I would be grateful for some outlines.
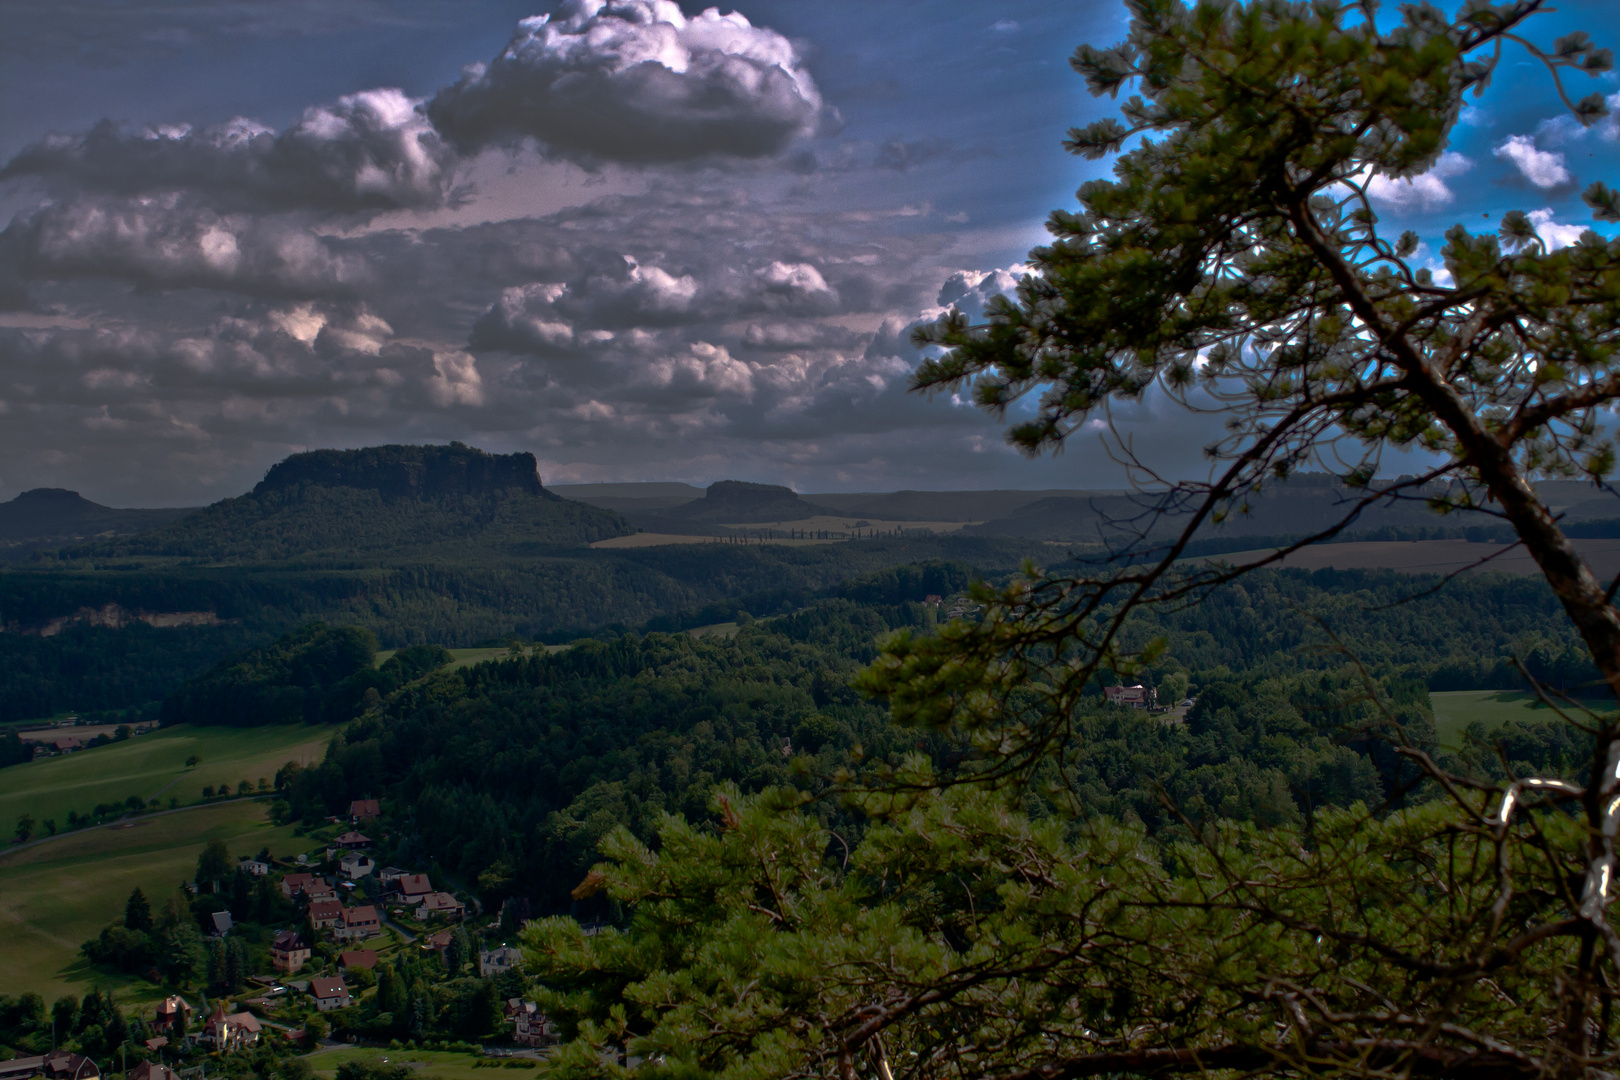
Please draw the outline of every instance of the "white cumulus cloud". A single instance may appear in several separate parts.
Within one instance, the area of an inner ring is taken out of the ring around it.
[[[489,64],[469,67],[459,82],[439,92],[427,109],[438,129],[466,150],[533,137],[556,154],[642,163],[680,161],[720,155],[749,158],[774,154],[817,126],[823,107],[820,94],[790,41],[772,30],[753,26],[743,15],[712,9],[688,18],[672,0],[567,0],[556,14],[523,19],[506,50]]]
[[[1588,230],[1587,226],[1564,224],[1554,221],[1554,211],[1550,208],[1545,208],[1530,212],[1528,216],[1538,235],[1549,251],[1573,245],[1578,242],[1581,236]]]
[[[1493,151],[1494,156],[1513,163],[1525,179],[1537,187],[1547,189],[1569,183],[1571,178],[1562,152],[1546,151],[1538,148],[1533,137],[1525,135],[1513,135]]]
[[[1431,211],[1448,205],[1455,195],[1445,181],[1468,171],[1473,163],[1464,155],[1447,151],[1428,172],[1409,178],[1395,178],[1375,174],[1366,181],[1365,189],[1369,198],[1376,203],[1398,210],[1412,210]]]

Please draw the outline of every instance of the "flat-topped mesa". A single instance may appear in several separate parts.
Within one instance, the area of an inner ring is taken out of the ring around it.
[[[391,445],[352,450],[319,450],[296,454],[274,465],[253,491],[255,495],[302,485],[312,485],[373,490],[388,498],[422,498],[447,495],[483,495],[513,489],[535,495],[556,498],[543,488],[534,454],[524,452],[498,456],[454,441],[446,446]]]
[[[672,518],[713,523],[740,523],[800,520],[833,511],[804,500],[788,487],[783,486],[726,480],[714,483],[707,489],[704,497],[674,508],[666,513]]]

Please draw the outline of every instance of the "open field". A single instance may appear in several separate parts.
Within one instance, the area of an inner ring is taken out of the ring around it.
[[[732,542],[728,538],[700,535],[641,532],[594,542],[589,546],[601,549],[620,549],[691,544],[711,544]],[[747,542],[752,545],[763,543],[781,546],[809,546],[845,542],[845,538],[832,539],[771,539],[767,540],[751,539]]]
[[[120,725],[114,724],[92,725],[59,727],[33,727],[17,730],[17,734],[25,742],[53,742],[57,739],[67,737],[88,741],[100,735],[114,736]]]
[[[727,638],[734,636],[739,628],[738,624],[734,621],[720,623],[691,628],[684,632],[694,638],[699,638],[709,636],[716,636]]]
[[[948,533],[957,531],[968,525],[982,522],[955,520],[920,521],[868,518],[857,515],[820,515],[809,518],[785,521],[728,524],[723,527],[741,530],[773,529],[777,530],[828,531],[835,533],[865,535],[870,532],[887,533],[899,531],[909,533]]]
[[[1507,550],[1504,546],[1454,539],[1425,541],[1363,541],[1316,545],[1290,555],[1281,565],[1303,569],[1388,569],[1413,573],[1450,573],[1475,567],[1481,560],[1497,552],[1503,553],[1476,567],[1481,572],[1493,571],[1527,575],[1541,572],[1523,548]],[[1611,578],[1620,572],[1620,539],[1578,539],[1571,541],[1599,578]],[[1210,556],[1207,561],[1239,563],[1261,556],[1271,548]]]
[[[510,653],[510,646],[485,648],[468,648],[448,649],[454,659],[444,670],[452,670],[507,657]],[[397,650],[379,650],[376,656],[375,665],[380,666],[393,656]],[[570,644],[540,646],[546,653],[554,653],[569,649]],[[521,650],[524,657],[533,655],[535,646],[525,644]]]
[[[184,805],[200,800],[202,786],[237,785],[243,778],[256,785],[260,777],[270,779],[286,761],[319,762],[333,733],[328,729],[297,725],[250,728],[177,726],[102,747],[0,769],[0,826],[9,829],[25,812],[41,822],[51,818],[64,825],[68,812],[88,813],[99,803],[123,802],[131,794],[147,800],[158,796],[165,806],[172,797]],[[201,762],[189,769],[184,762],[194,755]]]
[[[499,1080],[503,1077],[513,1080],[519,1077],[539,1076],[539,1070],[473,1068],[473,1062],[480,1060],[479,1056],[462,1053],[416,1050],[396,1050],[348,1047],[313,1052],[305,1057],[315,1074],[322,1077],[332,1077],[339,1065],[346,1061],[387,1062],[391,1064],[406,1063],[412,1065],[423,1077],[437,1077],[443,1080]]]
[[[1528,693],[1507,691],[1482,690],[1478,691],[1432,692],[1430,696],[1438,739],[1442,746],[1460,750],[1463,741],[1462,734],[1467,725],[1476,720],[1483,722],[1488,729],[1494,728],[1509,720],[1532,721],[1557,720],[1556,714]],[[1601,711],[1613,711],[1613,702],[1586,702],[1588,707]]]
[[[40,992],[48,1002],[65,993],[83,994],[91,985],[114,986],[125,1009],[144,1013],[161,996],[160,989],[144,980],[95,973],[77,952],[80,945],[121,914],[126,898],[138,885],[158,910],[195,869],[197,856],[210,838],[224,838],[233,854],[252,854],[267,845],[277,857],[311,849],[310,842],[293,838],[291,827],[276,828],[269,824],[264,803],[246,801],[207,806],[131,821],[120,826],[82,831],[24,850],[0,853],[0,932],[7,944],[0,952],[0,985],[7,993]]]

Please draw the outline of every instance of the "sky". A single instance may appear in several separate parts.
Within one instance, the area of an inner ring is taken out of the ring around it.
[[[1062,151],[1065,130],[1111,113],[1067,66],[1075,46],[1119,41],[1127,15],[1117,2],[766,0],[708,9],[661,0],[397,0],[7,0],[0,70],[0,499],[37,486],[69,487],[110,506],[197,505],[246,491],[279,459],[303,449],[458,440],[496,452],[532,451],[546,483],[744,479],[822,491],[1120,486],[1125,478],[1092,431],[1076,434],[1062,453],[1031,462],[1003,443],[1004,424],[947,395],[910,394],[910,328],[956,304],[975,316],[990,296],[1012,288],[1052,209],[1073,207],[1075,188],[1112,168]],[[1616,184],[1620,123],[1582,129],[1566,118],[1544,68],[1511,52],[1431,173],[1410,181],[1375,181],[1373,192],[1385,227],[1417,229],[1433,259],[1450,224],[1491,229],[1507,209],[1529,210],[1549,244],[1569,244],[1591,223],[1578,194],[1594,178]],[[1220,418],[1186,416],[1154,395],[1114,411],[1135,448],[1170,476],[1196,476]],[[1583,26],[1606,46],[1606,3],[1584,0],[1531,22],[1540,42]],[[1607,76],[1572,82],[1573,97],[1600,90],[1620,109],[1620,81]]]

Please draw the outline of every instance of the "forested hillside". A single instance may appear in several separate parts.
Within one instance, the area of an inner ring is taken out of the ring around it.
[[[1012,571],[1029,552],[1028,544],[997,539],[940,537],[874,540],[806,547],[699,545],[605,551],[514,542],[505,549],[448,543],[407,558],[309,560],[307,565],[199,566],[177,562],[160,566],[102,565],[93,558],[0,570],[0,720],[49,715],[57,711],[122,708],[161,698],[232,651],[268,642],[309,621],[362,626],[387,649],[419,643],[458,647],[520,639],[559,642],[587,633],[615,633],[634,627],[674,629],[730,620],[740,608],[762,616],[797,608],[854,576],[930,557],[957,560],[990,577]],[[131,612],[204,612],[225,625],[153,629],[140,624],[114,629],[73,621],[53,637],[38,636],[50,620],[98,611],[110,604]]]
[[[403,840],[399,858],[429,858],[480,886],[491,901],[513,893],[533,897],[547,910],[568,909],[571,890],[596,857],[596,842],[619,823],[648,838],[663,810],[703,819],[713,785],[728,780],[751,792],[782,783],[818,790],[833,773],[921,748],[948,769],[959,748],[887,725],[886,712],[850,687],[886,632],[927,629],[937,613],[919,599],[960,579],[961,569],[942,565],[870,575],[804,610],[747,626],[730,639],[657,634],[586,643],[560,654],[508,660],[428,676],[403,687],[346,729],[322,766],[282,777],[288,817],[324,818],[358,797],[383,796]],[[1080,722],[1085,749],[1066,780],[1084,810],[1177,829],[1164,796],[1192,815],[1277,824],[1303,821],[1322,807],[1401,797],[1411,770],[1379,737],[1397,719],[1414,745],[1435,751],[1427,685],[1516,685],[1515,655],[1548,679],[1577,681],[1588,674],[1544,585],[1514,578],[1454,582],[1443,594],[1412,599],[1414,579],[1396,574],[1265,572],[1205,605],[1134,628],[1137,635],[1164,634],[1170,647],[1147,681],[1201,696],[1183,726],[1104,705],[1100,696]],[[1577,771],[1583,754],[1563,729],[1510,730],[1509,761]],[[1389,715],[1369,705],[1360,676],[1328,637],[1329,629],[1377,681]],[[820,810],[853,841],[860,821],[829,803]],[[1502,768],[1486,754],[1472,766],[1488,772]]]

